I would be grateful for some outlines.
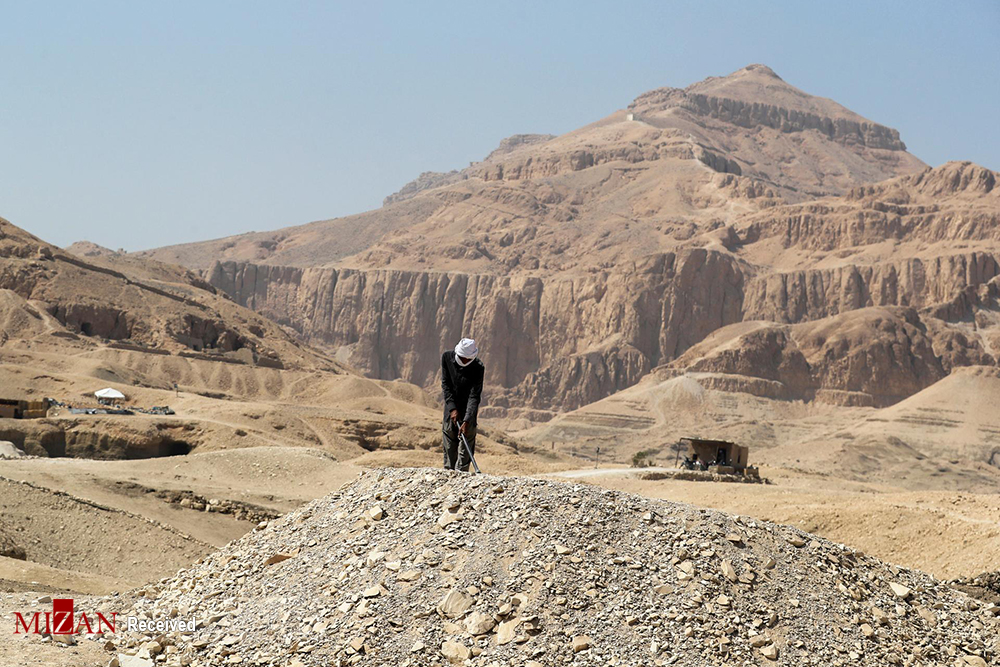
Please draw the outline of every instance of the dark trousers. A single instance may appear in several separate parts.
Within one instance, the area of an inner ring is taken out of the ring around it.
[[[459,438],[458,425],[446,417],[443,424],[444,469],[454,469],[468,472],[471,462],[471,458]],[[469,426],[466,431],[465,437],[473,454],[475,450],[476,436],[476,426]]]

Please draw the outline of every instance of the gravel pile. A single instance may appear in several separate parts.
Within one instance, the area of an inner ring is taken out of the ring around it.
[[[194,633],[123,633],[116,638],[120,665],[276,665],[282,667],[360,665],[466,665],[534,667],[553,665],[988,665],[995,657],[1000,608],[967,596],[922,573],[896,567],[792,528],[704,509],[581,485],[526,478],[479,476],[442,471],[405,469],[368,471],[341,490],[267,524],[174,577],[142,590],[123,616],[195,618],[199,627]]]

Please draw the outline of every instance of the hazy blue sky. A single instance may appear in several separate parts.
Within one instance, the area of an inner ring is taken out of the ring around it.
[[[506,135],[523,132],[563,133],[623,107],[643,91],[666,85],[681,87],[710,75],[724,75],[752,62],[766,63],[795,87],[834,99],[870,119],[899,129],[911,152],[932,165],[963,158],[1000,170],[1000,2],[808,2],[433,2],[127,2],[0,2],[0,215],[59,246],[84,238],[115,248],[138,249],[301,223],[367,210],[424,170],[451,170],[483,157]]]

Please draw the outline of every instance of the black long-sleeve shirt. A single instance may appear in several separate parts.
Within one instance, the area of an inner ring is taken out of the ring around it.
[[[455,352],[450,350],[444,352],[442,356],[442,390],[444,398],[444,417],[447,421],[452,410],[459,410],[459,423],[465,422],[472,426],[477,425],[477,416],[482,394],[484,374],[484,365],[479,359],[475,359],[463,368],[458,364]]]

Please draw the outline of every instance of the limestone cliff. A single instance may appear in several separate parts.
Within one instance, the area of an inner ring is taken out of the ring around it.
[[[671,361],[720,327],[746,320],[802,323],[878,306],[926,307],[956,296],[964,287],[985,285],[1000,274],[1000,257],[979,252],[927,261],[912,259],[882,266],[856,266],[754,275],[750,268],[722,252],[693,250],[647,258],[613,273],[600,273],[578,278],[522,278],[479,275],[323,268],[305,269],[230,262],[217,264],[209,281],[246,306],[291,327],[309,339],[334,347],[342,359],[376,378],[405,380],[432,388],[437,374],[438,353],[463,335],[476,336],[488,356],[491,413],[530,410],[534,416],[579,407],[635,383],[653,367]],[[836,384],[782,380],[792,389],[783,398],[810,396],[823,387],[874,394],[879,405],[910,395],[942,376],[942,366],[982,363],[982,357],[945,361],[922,342],[918,369],[893,388],[872,389],[855,362],[848,362],[849,371],[838,370],[842,355],[863,354],[873,375],[894,372],[900,361],[889,354],[870,356],[860,339],[830,357],[818,359],[816,374],[843,376]],[[912,339],[914,322],[906,324],[906,340]],[[914,357],[909,346],[899,358]]]
[[[329,268],[303,269],[229,262],[216,264],[209,277],[210,282],[242,304],[293,328],[311,340],[335,347],[343,359],[372,376],[385,379],[403,378],[424,386],[432,385],[439,370],[439,353],[464,334],[476,337],[487,356],[492,408],[512,406],[544,410],[571,409],[630,385],[661,360],[671,359],[714,329],[741,319],[744,272],[736,261],[720,253],[698,249],[649,257],[620,271],[557,279],[383,270],[364,271]]]

